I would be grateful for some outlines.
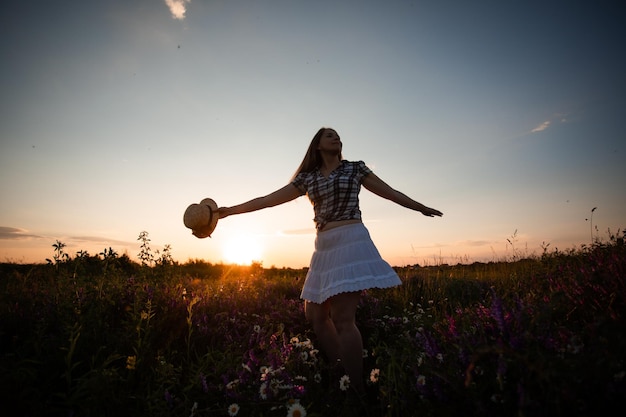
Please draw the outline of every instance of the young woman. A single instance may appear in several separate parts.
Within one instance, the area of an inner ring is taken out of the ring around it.
[[[250,212],[282,204],[307,194],[313,205],[316,230],[315,248],[304,284],[301,296],[305,301],[305,316],[311,322],[321,348],[331,361],[340,361],[356,391],[360,393],[364,391],[362,350],[363,346],[362,338],[355,321],[356,310],[362,290],[373,288],[388,288],[402,283],[390,265],[382,259],[361,219],[358,196],[362,186],[377,195],[430,217],[442,216],[442,212],[419,203],[389,186],[373,173],[362,161],[354,162],[342,160],[342,143],[336,131],[330,128],[321,128],[314,136],[303,160],[290,183],[272,193],[235,206],[219,208],[219,218]]]

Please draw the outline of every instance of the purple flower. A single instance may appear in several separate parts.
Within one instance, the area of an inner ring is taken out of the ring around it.
[[[206,379],[206,376],[202,373],[200,373],[200,378],[202,386],[202,389],[204,393],[208,393],[208,387]]]
[[[498,328],[502,334],[506,333],[504,314],[503,310],[502,299],[498,297],[495,291],[492,286],[491,290],[493,297],[491,309],[491,314],[492,318],[496,321]]]
[[[166,389],[164,393],[164,397],[167,404],[171,409],[173,406],[173,397],[170,392]]]

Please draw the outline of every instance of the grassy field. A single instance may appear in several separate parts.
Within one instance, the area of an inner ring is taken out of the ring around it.
[[[156,254],[150,251],[145,234],[139,263],[108,249],[97,255],[79,252],[73,257],[65,253],[61,241],[53,245],[53,258],[44,265],[0,264],[0,416],[334,416],[342,403],[346,381],[332,369],[316,347],[316,339],[305,319],[299,294],[306,270],[265,268],[259,263],[246,267],[191,260],[183,264],[171,261],[168,247]],[[398,288],[365,292],[357,314],[365,345],[364,358],[368,394],[366,400],[369,416],[574,416],[617,415],[626,397],[626,250],[623,233],[586,247],[499,262],[396,268],[404,283]]]

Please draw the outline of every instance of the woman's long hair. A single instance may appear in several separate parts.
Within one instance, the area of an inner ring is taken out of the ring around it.
[[[310,172],[316,169],[321,166],[322,161],[321,154],[319,150],[319,146],[320,140],[323,134],[326,130],[332,128],[325,127],[321,127],[318,131],[314,136],[300,165],[294,174],[291,179],[292,181],[300,172]],[[338,156],[340,162],[343,160],[342,154],[340,152]]]

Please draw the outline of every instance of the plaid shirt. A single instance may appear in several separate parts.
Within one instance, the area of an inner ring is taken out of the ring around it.
[[[338,168],[331,172],[328,178],[324,177],[318,168],[310,172],[300,172],[291,183],[301,191],[302,195],[307,194],[313,206],[315,215],[314,220],[317,230],[321,230],[326,224],[332,221],[355,219],[361,219],[361,212],[359,208],[359,200],[358,196],[363,177],[373,172],[361,161],[354,162],[343,160]]]

